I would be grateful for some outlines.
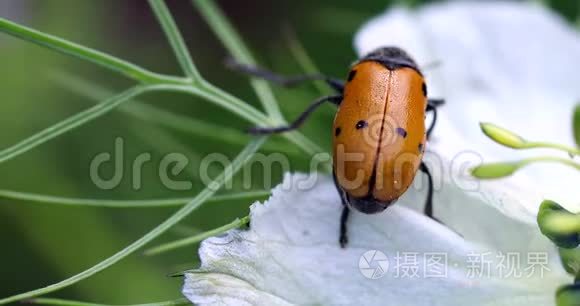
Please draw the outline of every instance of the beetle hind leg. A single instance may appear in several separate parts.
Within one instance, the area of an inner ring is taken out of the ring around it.
[[[341,248],[345,248],[348,243],[347,226],[348,218],[350,214],[350,210],[348,206],[345,198],[344,193],[339,186],[335,172],[333,170],[333,175],[334,183],[336,187],[341,200],[343,207],[340,219],[339,238],[339,243]]]
[[[433,219],[439,222],[433,215],[433,181],[432,176],[429,170],[423,161],[420,166],[420,170],[426,174],[428,179],[428,188],[427,197],[424,209],[424,214],[432,219]]]
[[[341,215],[340,224],[340,228],[339,241],[341,248],[345,248],[348,243],[347,226],[348,218],[350,213],[350,209],[345,205],[343,208]]]
[[[430,139],[431,133],[432,133],[436,123],[437,119],[437,108],[445,103],[445,100],[441,99],[428,99],[428,103],[427,106],[426,111],[432,111],[433,113],[433,119],[430,125],[427,130],[427,139]]]
[[[462,235],[453,229],[446,225],[437,218],[433,216],[433,181],[432,176],[429,170],[423,161],[420,166],[420,170],[426,174],[428,179],[428,192],[426,201],[424,209],[424,214],[433,220],[436,221],[441,224],[446,226],[452,231],[456,234],[461,237],[463,237],[463,235]]]

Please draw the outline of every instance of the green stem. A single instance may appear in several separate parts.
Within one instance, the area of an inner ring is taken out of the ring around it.
[[[203,90],[209,92],[211,96],[202,96],[213,101],[219,101],[226,102],[225,107],[241,116],[250,122],[260,126],[279,126],[281,123],[277,123],[264,115],[238,98],[209,83],[205,82],[202,85]],[[306,153],[310,155],[323,152],[325,151],[309,139],[299,132],[295,131],[281,134],[286,138],[298,146]],[[170,86],[174,88],[181,88],[180,90],[194,94],[197,94],[181,86]],[[242,110],[237,107],[239,106],[245,108],[252,108],[244,111],[246,114],[244,115],[237,112]],[[233,105],[228,108],[228,104]],[[328,165],[325,170],[329,170]]]
[[[0,190],[0,198],[29,202],[71,206],[88,206],[114,208],[153,208],[179,206],[186,204],[192,200],[192,198],[154,199],[148,200],[123,200],[101,199],[75,198],[53,196],[7,190]],[[210,202],[216,202],[234,200],[262,198],[266,197],[271,193],[268,191],[250,191],[219,195],[213,196],[206,201]]]
[[[174,300],[160,302],[139,304],[116,305],[110,304],[102,304],[77,301],[61,299],[49,298],[38,298],[25,301],[28,303],[45,305],[66,306],[169,306],[190,305],[190,303],[187,299],[183,298],[178,299]]]
[[[179,30],[168,8],[163,0],[149,0],[149,4],[154,12],[166,35],[180,65],[187,76],[195,82],[199,82],[203,79],[195,66],[187,47]]]
[[[541,162],[548,162],[564,164],[565,165],[570,166],[577,169],[578,170],[580,170],[580,164],[577,163],[570,159],[548,156],[543,156],[539,157],[534,157],[526,159],[524,159],[520,161],[521,167],[528,165],[532,163]]]
[[[10,147],[0,151],[0,163],[4,162],[13,158],[34,148],[39,145],[59,136],[90,121],[101,116],[110,111],[122,103],[127,101],[136,96],[152,89],[152,86],[136,86],[125,91],[111,98],[88,109],[72,116],[24,140]]]
[[[7,161],[69,131],[103,115],[112,110],[121,104],[145,92],[156,91],[177,91],[187,93],[201,97],[235,113],[249,121],[259,125],[269,121],[269,119],[249,105],[238,99],[223,93],[212,86],[208,89],[201,89],[191,86],[159,84],[157,85],[137,86],[79,113],[72,116],[4,150],[0,151],[0,163]],[[302,135],[294,133],[285,133],[284,135],[310,154],[322,151]]]
[[[571,155],[579,155],[580,157],[580,148],[576,148],[560,144],[544,142],[529,142],[529,141],[524,144],[525,148],[548,148],[563,151]]]
[[[154,85],[155,90],[164,91],[170,91],[186,93],[199,97],[212,102],[219,106],[228,110],[253,123],[260,123],[269,122],[270,120],[263,114],[250,105],[237,98],[231,96],[223,95],[223,92],[219,90],[214,86],[204,81],[199,87],[186,86],[180,85],[166,84]]]
[[[264,142],[266,138],[261,137],[250,143],[245,147],[228,167],[213,181],[190,202],[152,230],[122,250],[92,267],[80,273],[60,282],[35,290],[5,298],[0,300],[0,304],[5,304],[31,298],[56,291],[72,285],[93,275],[111,266],[133,253],[165,232],[173,226],[181,221],[200,206],[215,193],[217,189],[230,180],[235,173],[243,166],[260,147]]]
[[[79,58],[84,59],[106,68],[120,73],[141,83],[147,84],[158,83],[186,84],[190,82],[185,79],[162,75],[145,69],[129,62],[99,51],[68,41],[12,22],[6,19],[0,18],[0,31],[36,44]]]
[[[216,135],[216,131],[219,131],[220,141],[236,145],[245,146],[248,141],[248,135],[239,130],[222,125],[207,122],[194,118],[178,114],[165,110],[154,105],[147,104],[140,100],[134,98],[134,103],[126,104],[119,107],[119,110],[127,114],[148,122],[151,122],[160,126],[180,131],[197,136],[214,140]],[[82,96],[99,102],[105,98],[114,95],[113,91],[91,83],[80,77],[65,73],[56,73],[54,76],[55,81],[64,88]],[[286,143],[272,139],[265,144],[262,148],[263,151],[282,151],[292,154],[296,154],[301,153],[299,149]]]
[[[214,229],[189,237],[171,242],[154,247],[144,252],[144,254],[149,256],[156,255],[177,249],[183,247],[197,243],[207,238],[214,236],[219,235],[232,229],[237,228],[249,222],[249,215],[241,219],[237,219],[230,223]]]
[[[249,50],[227,18],[215,3],[211,0],[192,0],[193,5],[197,8],[216,35],[231,54],[234,59],[238,62],[254,66],[256,65],[256,61]],[[284,123],[285,121],[280,111],[273,93],[269,85],[263,80],[252,78],[251,83],[263,106],[267,114],[277,123]]]
[[[288,25],[284,31],[287,44],[291,53],[297,62],[300,66],[304,73],[309,74],[320,74],[320,72],[304,47],[301,43],[296,34]],[[313,82],[314,85],[321,95],[328,95],[328,87],[325,82],[320,80],[317,80]]]

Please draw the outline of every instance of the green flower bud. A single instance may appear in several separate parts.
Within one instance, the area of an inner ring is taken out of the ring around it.
[[[510,131],[493,124],[489,123],[480,123],[480,127],[484,134],[488,136],[491,139],[498,143],[508,147],[517,149],[524,148],[527,142],[526,140]]]
[[[574,135],[577,146],[580,146],[580,104],[575,107],[573,118],[573,127]]]
[[[563,286],[558,289],[556,293],[556,306],[580,306],[580,282],[575,284]]]
[[[574,276],[576,275],[580,275],[580,248],[576,248],[570,249],[559,248],[559,253],[563,266],[568,273]]]
[[[537,220],[541,232],[558,246],[562,248],[574,248],[580,245],[580,236],[578,230],[580,227],[580,218],[566,210],[558,204],[549,200],[544,200],[541,205],[538,213]]]
[[[471,173],[474,177],[482,179],[487,179],[500,178],[505,177],[511,175],[522,166],[522,162],[500,162],[494,163],[483,164],[472,169],[471,168]]]

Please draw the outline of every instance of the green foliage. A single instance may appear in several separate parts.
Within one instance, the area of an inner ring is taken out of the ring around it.
[[[144,252],[145,255],[157,255],[183,247],[198,243],[205,239],[225,232],[249,223],[249,215],[241,219],[237,219],[230,223],[210,231],[168,243],[149,249]]]
[[[152,230],[122,250],[92,267],[82,272],[60,282],[35,290],[6,298],[0,300],[0,304],[4,304],[31,298],[49,293],[65,288],[91,276],[113,265],[141,248],[177,224],[207,201],[220,187],[232,178],[234,174],[245,164],[260,147],[266,138],[259,138],[249,144],[219,176],[215,179],[201,192],[196,197],[167,219]]]
[[[266,84],[259,85],[256,89],[261,96],[265,107],[273,117],[266,116],[248,104],[211,84],[202,78],[194,64],[174,21],[163,0],[149,0],[150,5],[162,27],[187,78],[176,77],[154,73],[135,65],[107,54],[22,26],[0,18],[0,30],[10,34],[66,54],[92,62],[127,76],[142,83],[48,128],[15,145],[0,152],[0,163],[14,158],[56,137],[66,133],[95,119],[116,108],[121,104],[146,92],[161,91],[169,91],[185,93],[201,97],[231,111],[239,116],[256,124],[279,125],[285,123],[277,112],[277,104],[272,94],[265,94],[269,90]],[[215,192],[237,172],[265,142],[265,138],[260,138],[249,143],[229,166],[203,190],[170,217],[146,234],[119,252],[94,266],[63,281],[32,291],[1,299],[0,304],[4,304],[34,297],[65,288],[91,276],[111,266],[133,253],[177,224],[211,198]],[[227,21],[211,1],[194,1],[200,8],[212,26],[218,29],[217,34],[224,36],[225,43],[233,50],[245,50],[233,29],[228,27]],[[128,203],[86,199],[67,199],[3,191],[4,196],[48,203],[54,203],[62,199],[62,204],[88,205],[102,206],[127,205]],[[310,154],[321,150],[298,133],[292,133],[286,137]],[[248,222],[246,217],[228,225],[202,234],[196,237],[206,237]],[[159,206],[176,204],[175,200],[163,201],[133,201],[129,203],[141,206]],[[247,52],[241,54],[247,62],[251,57]]]
[[[36,194],[6,190],[0,190],[0,198],[47,204],[74,206],[88,206],[114,208],[153,208],[169,206],[183,206],[192,200],[192,198],[169,198],[142,200],[123,200],[101,199],[73,198],[51,196]],[[206,201],[209,202],[218,202],[223,201],[257,199],[266,197],[271,193],[268,191],[250,191],[246,192],[233,193],[213,196]]]
[[[188,305],[191,303],[185,298],[168,301],[142,304],[122,305],[114,305],[91,303],[61,299],[43,298],[33,299],[25,301],[31,304],[45,305],[62,306],[173,306]]]
[[[580,282],[575,284],[568,285],[560,288],[559,289],[556,294],[556,306],[576,306],[580,305],[579,300],[580,302]]]

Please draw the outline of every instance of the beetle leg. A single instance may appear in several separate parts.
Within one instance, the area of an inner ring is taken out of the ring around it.
[[[433,113],[433,119],[427,131],[427,139],[429,139],[432,132],[435,126],[437,119],[437,107],[445,103],[446,102],[442,99],[428,99],[428,103],[427,106],[426,111],[432,111]]]
[[[433,217],[433,182],[431,174],[425,163],[422,162],[420,166],[420,170],[426,174],[428,179],[428,190],[426,202],[424,210],[424,214],[429,217],[437,221],[439,221]]]
[[[350,210],[347,205],[343,190],[339,187],[336,175],[333,170],[333,175],[334,183],[336,187],[340,197],[343,208],[341,215],[340,222],[339,241],[341,248],[345,248],[348,242],[347,227],[348,218],[350,213]]]
[[[437,107],[442,105],[445,104],[445,100],[443,99],[428,99],[428,105],[432,105],[433,107]]]
[[[350,209],[345,205],[343,208],[340,221],[340,232],[339,241],[341,248],[345,248],[348,243],[347,226],[348,219],[350,211]]]
[[[277,127],[255,127],[248,130],[249,133],[258,135],[280,133],[288,131],[294,130],[300,127],[311,113],[318,107],[326,102],[330,102],[336,105],[339,105],[343,98],[341,94],[336,96],[327,96],[320,98],[316,100],[295,120],[287,126]]]
[[[428,178],[428,193],[426,202],[424,210],[424,214],[433,220],[441,224],[446,226],[445,224],[435,217],[433,215],[433,182],[431,174],[425,163],[421,162],[420,166],[420,170],[426,174]],[[447,226],[449,229],[459,236],[463,238],[464,237],[460,233],[453,229]]]
[[[284,87],[293,87],[308,81],[321,80],[325,81],[329,86],[341,94],[344,89],[344,81],[326,76],[322,74],[312,74],[289,76],[284,76],[268,70],[257,67],[246,65],[238,62],[232,59],[228,59],[226,62],[226,66],[232,70],[252,76],[261,78]]]

